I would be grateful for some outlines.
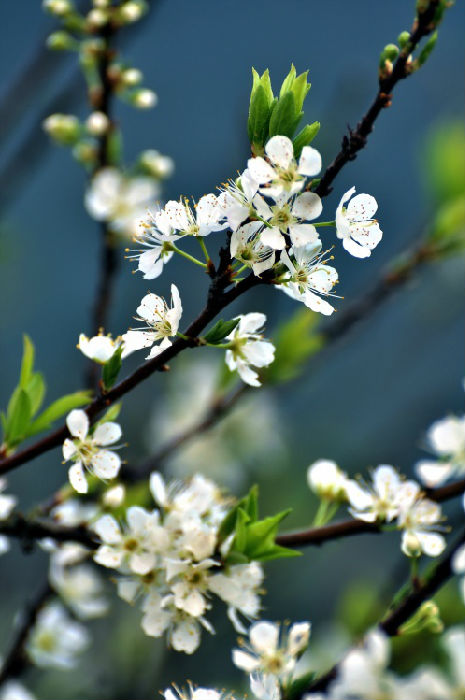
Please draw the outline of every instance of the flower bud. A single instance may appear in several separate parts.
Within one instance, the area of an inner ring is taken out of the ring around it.
[[[106,10],[101,8],[94,8],[88,13],[86,18],[89,25],[93,28],[98,28],[106,24],[108,20],[108,14]]]
[[[151,90],[147,89],[143,89],[135,91],[132,96],[132,104],[136,107],[140,109],[148,109],[153,107],[157,104],[158,98],[155,92]]]
[[[92,166],[95,164],[97,157],[97,151],[93,143],[88,141],[82,140],[74,147],[73,151],[73,155],[77,161],[87,166]]]
[[[421,545],[417,537],[411,533],[406,533],[404,538],[402,547],[405,554],[410,557],[419,557],[422,552]]]
[[[145,3],[133,1],[129,1],[120,6],[119,13],[120,18],[124,23],[129,23],[138,21],[146,11]]]
[[[343,501],[347,500],[346,486],[347,482],[347,477],[339,468],[335,462],[328,460],[319,460],[309,466],[307,472],[307,479],[309,488],[321,498],[333,501]]]
[[[73,8],[72,3],[68,0],[43,0],[43,9],[53,15],[61,17],[65,15],[70,12]]]
[[[75,39],[69,34],[65,31],[57,31],[49,35],[46,42],[47,47],[52,50],[72,50],[76,49],[78,45]]]
[[[399,34],[398,39],[399,40],[397,40],[400,47],[402,49],[407,45],[410,40],[410,34],[408,31],[404,31]]]
[[[62,145],[71,145],[75,144],[79,137],[81,128],[79,121],[74,115],[66,115],[57,113],[49,116],[43,123],[44,130],[50,135],[53,140]]]
[[[146,150],[141,153],[139,161],[140,165],[149,174],[156,178],[163,179],[171,177],[174,171],[174,161],[169,156],[165,156],[154,150]]]
[[[108,118],[103,112],[99,111],[95,111],[91,114],[90,114],[85,123],[86,128],[91,135],[96,136],[101,136],[107,132],[109,124]]]
[[[128,68],[121,73],[120,78],[121,82],[126,86],[131,87],[129,86],[134,86],[138,84],[142,81],[143,77],[142,73],[139,69],[135,68]]]

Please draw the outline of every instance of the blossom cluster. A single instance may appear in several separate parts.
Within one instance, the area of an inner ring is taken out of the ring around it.
[[[336,225],[337,235],[343,242],[344,248],[357,258],[367,257],[383,237],[378,224],[373,218],[378,206],[372,196],[363,194],[353,197],[354,187],[344,195],[337,209],[335,222],[314,222],[322,211],[321,198],[314,192],[308,191],[307,180],[315,177],[321,171],[321,156],[317,150],[309,146],[304,147],[298,162],[294,159],[293,142],[287,137],[278,135],[271,138],[265,146],[265,157],[253,157],[237,180],[226,183],[218,196],[211,193],[204,195],[192,208],[187,200],[171,201],[141,222],[141,231],[134,237],[144,248],[143,252],[135,252],[131,257],[138,261],[138,268],[146,279],[153,279],[159,276],[177,248],[175,242],[186,236],[204,238],[212,232],[230,228],[232,232],[230,243],[231,257],[243,267],[251,269],[255,275],[260,275],[280,262],[281,268],[275,282],[280,289],[315,311],[328,315],[335,310],[323,297],[329,296],[338,279],[337,271],[327,263],[330,258],[326,252],[322,252],[322,244],[317,229],[319,225]]]
[[[139,602],[143,614],[141,627],[148,636],[160,637],[166,632],[172,648],[191,654],[199,647],[202,627],[213,633],[213,629],[206,616],[214,595],[222,599],[228,606],[228,615],[238,629],[243,629],[237,613],[249,618],[255,618],[260,610],[259,588],[264,577],[261,565],[256,562],[226,566],[221,564],[222,555],[227,554],[227,543],[222,543],[219,530],[223,520],[233,504],[212,481],[196,474],[188,484],[173,483],[167,487],[160,474],[154,471],[150,479],[150,489],[157,506],[153,511],[135,505],[127,509],[125,522],[121,524],[110,514],[103,515],[92,526],[102,542],[94,556],[95,563],[117,570],[120,574],[117,585],[119,595],[129,603]]]

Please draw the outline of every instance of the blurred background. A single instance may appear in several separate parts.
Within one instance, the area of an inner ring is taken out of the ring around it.
[[[295,508],[285,525],[290,528],[309,524],[316,504],[306,486],[306,465],[319,458],[334,459],[351,475],[379,463],[393,463],[408,475],[423,452],[425,431],[434,419],[463,410],[463,258],[455,256],[422,268],[407,285],[337,343],[319,353],[293,382],[253,393],[230,419],[167,465],[172,474],[204,471],[239,494],[258,481],[264,515],[291,505]],[[313,3],[295,0],[222,1],[152,0],[149,16],[121,36],[124,55],[144,72],[146,85],[158,93],[159,105],[147,113],[118,104],[117,115],[124,132],[124,157],[129,163],[141,149],[155,148],[175,159],[175,175],[165,183],[163,198],[199,197],[244,168],[248,154],[246,124],[252,65],[261,72],[268,67],[276,89],[294,62],[299,73],[309,68],[312,87],[306,102],[306,121],[320,120],[322,128],[313,145],[322,152],[324,167],[334,158],[348,124],[354,126],[376,93],[378,53],[412,23],[413,3],[404,0]],[[54,111],[87,115],[85,87],[72,55],[47,52],[43,41],[58,24],[35,3],[1,4],[0,171],[0,372],[1,402],[4,407],[18,377],[23,332],[29,333],[37,348],[37,367],[46,375],[49,400],[81,388],[85,359],[75,348],[79,332],[90,332],[90,312],[98,270],[99,231],[82,206],[86,175],[66,150],[53,146],[41,129],[41,121]],[[380,116],[367,148],[343,170],[325,204],[326,219],[332,219],[340,196],[353,185],[376,196],[384,239],[368,261],[354,259],[337,247],[339,310],[371,289],[387,264],[437,222],[451,201],[463,200],[463,83],[462,66],[464,6],[460,3],[445,16],[436,48],[424,68],[396,88],[392,107]],[[266,565],[265,618],[313,620],[314,662],[330,662],[349,635],[373,620],[407,573],[407,562],[400,562],[397,535],[356,538],[305,551],[302,558]],[[110,586],[114,616],[91,624],[95,643],[75,673],[31,671],[25,682],[40,698],[150,698],[172,681],[241,688],[242,679],[228,658],[236,636],[221,610],[213,611],[217,637],[204,636],[202,647],[192,658],[166,651],[163,640],[146,639],[139,626],[140,613],[119,602]],[[194,351],[173,366],[180,374],[154,376],[125,399],[121,419],[129,446],[124,455],[131,463],[147,457],[180,422],[203,408],[209,373],[217,371],[217,353],[208,349],[202,357]],[[207,280],[183,259],[172,261],[161,278],[150,283],[131,273],[132,265],[123,260],[108,330],[115,335],[128,329],[140,297],[149,291],[167,295],[172,280],[180,287],[186,323],[203,305]],[[7,643],[14,614],[45,574],[48,557],[40,551],[25,555],[15,543],[10,553],[0,559],[0,653]],[[27,508],[60,486],[66,475],[56,450],[10,474],[8,491],[19,495],[21,506]],[[295,302],[266,288],[240,299],[233,312],[266,311],[268,336],[295,311]],[[465,620],[453,583],[444,591],[444,608],[451,621]],[[348,624],[343,634],[334,622],[338,617]],[[132,356],[126,364],[129,372],[141,359]],[[448,509],[452,517],[459,517],[458,504]]]

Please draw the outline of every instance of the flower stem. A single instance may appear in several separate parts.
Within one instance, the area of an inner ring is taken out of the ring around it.
[[[206,245],[204,241],[203,237],[197,237],[200,247],[201,247],[205,257],[207,263],[207,265],[210,260],[210,257],[207,250]]]
[[[205,270],[207,267],[207,265],[196,258],[178,248],[172,243],[171,244],[171,250],[179,254],[183,257],[194,263],[199,266],[203,267]]]
[[[313,225],[316,227],[322,227],[335,226],[337,222],[333,221],[328,221],[326,222],[315,222]]]

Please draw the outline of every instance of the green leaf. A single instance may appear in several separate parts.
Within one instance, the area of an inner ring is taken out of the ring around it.
[[[320,122],[313,122],[311,125],[307,124],[297,135],[293,141],[294,155],[297,160],[300,157],[302,150],[305,146],[309,145],[318,133],[320,129]]]
[[[121,344],[115,351],[112,356],[105,364],[103,368],[102,378],[105,390],[109,390],[113,386],[116,380],[121,369],[122,364],[122,360],[121,358],[123,346]]]
[[[9,447],[13,447],[19,443],[24,437],[31,418],[31,403],[28,395],[25,390],[17,387],[10,400],[8,407],[5,434],[5,441]]]
[[[437,40],[438,34],[436,30],[430,37],[422,49],[418,57],[418,62],[421,67],[428,59],[430,55],[435,47]]]
[[[279,97],[281,99],[285,94],[291,90],[296,76],[296,70],[293,64],[291,64],[291,68],[288,74],[284,80],[281,86]]]
[[[21,367],[20,382],[20,386],[24,389],[31,378],[33,370],[35,355],[35,348],[30,338],[25,333],[23,336],[23,351]]]
[[[247,530],[246,525],[250,519],[247,513],[243,509],[239,507],[236,511],[236,523],[235,528],[234,549],[240,552],[244,552],[247,546]]]
[[[227,321],[223,321],[221,318],[207,333],[203,338],[210,344],[215,345],[221,343],[224,339],[227,336],[235,329],[238,324],[240,319],[234,319]]]
[[[97,425],[116,420],[121,410],[122,405],[120,402],[109,407],[102,417],[99,420],[96,424]]]
[[[270,107],[267,99],[266,92],[262,85],[259,85],[255,92],[251,97],[250,104],[248,122],[248,134],[251,144],[258,148],[262,148],[266,140],[268,129],[268,125],[270,118]]]
[[[27,432],[27,436],[31,436],[48,428],[56,420],[73,409],[86,405],[91,401],[92,395],[92,391],[81,391],[63,396],[54,402],[40,414],[30,426]]]
[[[294,96],[292,92],[287,92],[280,98],[271,115],[269,126],[269,136],[282,135],[292,138],[296,124],[296,106]]]
[[[33,417],[41,407],[46,391],[46,385],[42,373],[38,372],[34,372],[24,388],[29,397],[31,405],[31,417]]]
[[[238,509],[240,509],[248,515],[250,520],[253,521],[258,518],[258,485],[253,485],[248,494],[241,499],[227,514],[220,525],[219,532],[220,539],[223,540],[227,538],[235,530]]]
[[[298,76],[294,81],[291,89],[295,99],[296,109],[297,112],[301,112],[303,105],[305,99],[312,85],[307,81],[308,74],[308,70]]]

